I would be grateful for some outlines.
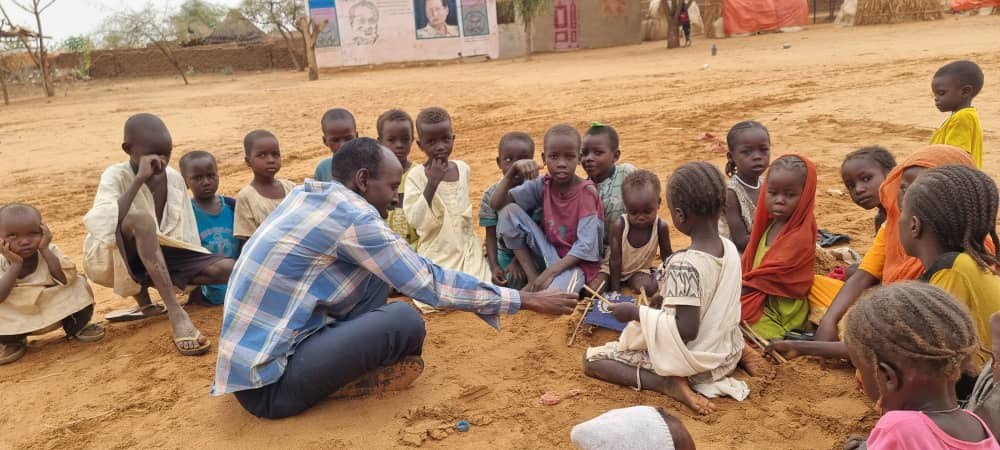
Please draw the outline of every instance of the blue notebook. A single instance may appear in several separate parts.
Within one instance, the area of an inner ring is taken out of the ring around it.
[[[606,308],[603,301],[595,300],[594,305],[584,318],[584,323],[620,332],[624,329],[626,323],[619,322],[614,317]],[[608,300],[614,303],[635,303],[635,297],[622,295],[618,299]]]

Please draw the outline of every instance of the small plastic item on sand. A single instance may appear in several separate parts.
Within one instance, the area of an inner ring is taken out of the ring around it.
[[[540,404],[547,406],[552,406],[558,404],[561,400],[561,396],[557,392],[551,391],[543,394],[540,398]]]
[[[783,49],[789,49],[791,48],[791,44],[787,43],[784,43],[783,45]]]
[[[470,428],[470,424],[467,420],[461,420],[456,423],[455,427],[457,431],[462,432],[467,432]]]

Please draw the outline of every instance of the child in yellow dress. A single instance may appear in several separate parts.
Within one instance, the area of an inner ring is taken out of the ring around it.
[[[94,308],[93,294],[85,278],[76,272],[75,267],[52,242],[52,233],[42,222],[41,215],[34,207],[22,204],[13,204],[0,207],[0,365],[11,363],[21,358],[26,352],[28,335],[45,333],[61,326],[69,338],[87,342],[97,342],[105,336],[105,330],[97,324],[90,323]]]
[[[935,74],[932,81],[932,88],[937,108],[942,112],[950,112],[951,114],[932,136],[931,144],[945,144],[961,148],[970,154],[977,168],[983,169],[983,131],[976,108],[972,106],[972,100],[980,93],[984,83],[984,76],[980,67],[972,61],[955,61],[940,68]]]

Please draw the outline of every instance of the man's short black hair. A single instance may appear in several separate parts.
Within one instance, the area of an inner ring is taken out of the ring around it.
[[[333,179],[345,183],[354,177],[357,172],[367,168],[372,178],[377,179],[384,154],[383,146],[377,140],[366,137],[362,137],[347,142],[334,154],[331,164],[332,168],[331,173]]]
[[[974,97],[978,95],[984,84],[984,75],[982,69],[974,62],[966,60],[960,60],[949,63],[942,67],[934,74],[934,79],[945,75],[954,77],[960,86],[970,85],[973,89],[972,96]]]

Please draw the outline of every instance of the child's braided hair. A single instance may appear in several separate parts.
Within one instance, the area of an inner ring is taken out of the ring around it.
[[[808,168],[805,162],[800,157],[793,155],[783,155],[772,162],[768,173],[768,177],[777,170],[786,170],[798,173],[805,177],[808,173]]]
[[[735,142],[743,132],[752,129],[760,129],[768,136],[768,140],[770,140],[769,132],[765,126],[759,122],[751,120],[749,121],[743,121],[733,125],[727,133],[726,142],[728,148],[727,157],[727,162],[725,168],[725,172],[728,177],[732,177],[736,174],[737,168],[732,156],[735,146]]]
[[[867,146],[851,152],[845,158],[841,167],[849,161],[853,160],[864,159],[870,160],[876,163],[882,170],[883,174],[888,174],[897,164],[893,155],[886,149],[880,146]]]
[[[377,119],[377,135],[380,140],[383,136],[383,127],[388,122],[406,122],[410,125],[411,135],[414,133],[414,122],[410,115],[401,109],[391,109],[382,113]]]
[[[908,210],[921,219],[922,223],[931,228],[945,250],[966,252],[981,267],[996,273],[995,267],[1000,264],[1000,258],[986,249],[984,242],[988,235],[996,247],[1000,242],[997,235],[996,220],[998,209],[998,189],[992,178],[979,170],[967,166],[951,165],[930,169],[921,174],[907,190],[903,200]]]
[[[896,283],[876,289],[856,304],[846,315],[844,341],[849,348],[858,352],[872,363],[872,367],[877,367],[877,362],[885,362],[896,368],[910,367],[941,374],[956,381],[981,345],[968,310],[950,295],[936,286],[916,281],[908,281]]]
[[[671,208],[680,208],[688,214],[705,217],[719,216],[725,205],[726,189],[722,175],[714,165],[706,162],[691,162],[678,167],[669,178],[667,188]]]

